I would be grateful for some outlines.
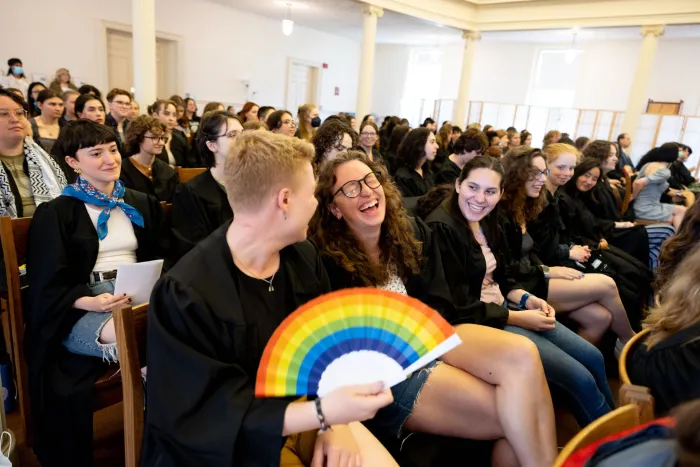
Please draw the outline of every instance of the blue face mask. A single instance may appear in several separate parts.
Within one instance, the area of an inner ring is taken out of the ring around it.
[[[12,67],[14,75],[22,75],[23,73],[23,68],[20,66],[14,66]]]
[[[684,158],[685,155],[684,152],[680,151],[678,153],[678,157],[679,159]]]

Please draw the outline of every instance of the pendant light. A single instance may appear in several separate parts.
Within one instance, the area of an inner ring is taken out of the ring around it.
[[[291,3],[287,3],[287,14],[286,18],[282,22],[282,31],[284,35],[288,36],[292,34],[294,26],[294,22],[291,19],[291,7],[292,7]]]

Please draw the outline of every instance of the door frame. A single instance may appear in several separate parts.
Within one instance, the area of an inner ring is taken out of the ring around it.
[[[307,66],[315,69],[315,82],[312,88],[311,103],[315,104],[322,111],[321,103],[322,87],[322,63],[318,62],[290,57],[287,57],[287,65],[285,85],[284,96],[284,108],[293,113],[296,118],[297,109],[288,109],[289,99],[289,91],[292,74],[292,69],[295,64]]]
[[[108,86],[109,75],[108,64],[108,36],[109,30],[114,30],[131,34],[133,39],[133,27],[127,24],[105,20],[100,20],[98,37],[99,39],[99,45],[98,50],[102,50],[103,53],[98,54],[98,68],[100,71],[100,84],[98,86],[105,94],[109,91]],[[175,66],[177,72],[174,78],[176,93],[179,95],[183,94],[182,89],[182,76],[184,72],[184,56],[183,37],[178,35],[163,32],[156,30],[156,38],[171,41],[174,43],[176,50],[176,56],[177,62]],[[159,96],[163,98],[169,98],[169,96]]]

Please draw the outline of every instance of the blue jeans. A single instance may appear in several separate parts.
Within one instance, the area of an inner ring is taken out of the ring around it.
[[[63,346],[72,353],[88,356],[98,357],[111,362],[117,362],[118,360],[116,343],[104,344],[98,341],[101,331],[104,326],[112,317],[112,312],[97,312],[87,311],[75,324],[68,335],[62,342]],[[91,292],[91,296],[97,296],[104,293],[114,294],[114,280],[110,281],[105,281],[89,285]]]
[[[558,322],[554,330],[537,332],[509,325],[503,330],[526,337],[537,346],[548,383],[554,389],[563,394],[578,423],[582,427],[610,412],[615,406],[614,398],[607,382],[603,356],[597,348]]]

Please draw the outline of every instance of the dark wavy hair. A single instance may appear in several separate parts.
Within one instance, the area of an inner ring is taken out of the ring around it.
[[[590,199],[594,204],[600,204],[596,197],[595,193],[602,180],[602,171],[600,168],[600,161],[597,159],[588,157],[590,158],[585,158],[575,166],[572,178],[563,186],[566,193],[573,197],[578,197]],[[579,191],[576,185],[577,179],[594,168],[598,168],[601,175],[593,188],[587,192],[583,192]]]
[[[583,151],[583,149],[587,146],[591,139],[585,136],[579,136],[575,141],[575,146],[579,151]]]
[[[670,164],[674,162],[678,159],[679,143],[665,143],[659,147],[654,148],[647,152],[640,160],[635,169],[638,172],[645,164],[655,162],[665,162]]]
[[[390,271],[386,265],[395,265],[397,275],[405,280],[410,276],[419,274],[422,260],[422,243],[416,240],[411,222],[403,206],[400,192],[388,175],[386,168],[383,164],[371,161],[363,151],[351,150],[323,163],[319,169],[318,178],[315,194],[319,204],[317,211],[311,221],[309,230],[310,236],[322,254],[331,258],[340,266],[365,286],[378,286],[386,283],[390,277]],[[366,164],[370,169],[380,174],[386,202],[386,215],[381,227],[381,232],[379,240],[380,261],[375,263],[349,228],[344,219],[337,219],[331,212],[329,208],[334,201],[334,186],[337,182],[336,169],[345,163],[356,160]]]
[[[210,169],[216,165],[215,155],[207,146],[207,141],[214,141],[222,134],[228,132],[228,119],[235,119],[241,121],[237,117],[230,113],[225,111],[215,111],[206,113],[201,119],[196,138],[196,147],[199,153],[200,160],[206,168]]]
[[[583,153],[583,157],[588,158],[593,158],[597,160],[602,165],[610,156],[610,148],[613,144],[612,142],[604,140],[596,140],[591,142],[584,148]]]
[[[461,154],[475,151],[481,156],[489,146],[486,136],[480,130],[473,128],[469,129],[458,137],[454,144],[453,149],[454,154]]]
[[[87,93],[80,95],[76,100],[74,110],[76,117],[80,113],[81,115],[84,111],[85,105],[92,100],[98,100],[105,110],[104,104],[100,98],[94,95]]]
[[[117,138],[113,130],[106,126],[87,119],[79,119],[65,123],[53,148],[58,148],[60,154],[64,156],[69,156],[77,159],[77,151],[81,149],[94,147],[99,145],[111,143],[118,143]]]
[[[41,86],[45,89],[49,88],[40,82],[33,82],[28,86],[27,95],[27,102],[29,109],[29,117],[35,117],[41,114],[41,112],[36,105],[37,101],[33,98],[32,93],[33,89],[37,86]]]
[[[531,198],[526,194],[525,184],[531,175],[533,160],[537,157],[546,158],[540,149],[522,146],[518,146],[507,152],[502,161],[505,172],[504,194],[501,203],[502,207],[511,214],[518,225],[526,224],[536,218],[544,208],[546,197],[546,190],[542,189],[538,198]]]
[[[416,168],[418,164],[418,161],[426,156],[425,150],[425,146],[432,130],[422,127],[415,129],[406,135],[398,149],[397,156],[397,168],[403,166],[404,166],[412,170]]]
[[[267,120],[267,124],[270,130],[279,130],[282,124],[283,115],[288,114],[293,120],[293,115],[290,111],[283,109],[277,110],[268,116]]]
[[[320,126],[312,137],[311,142],[314,146],[315,150],[315,158],[313,162],[314,167],[318,168],[325,159],[325,154],[335,146],[340,144],[344,134],[349,134],[352,140],[352,147],[356,147],[358,143],[358,138],[357,134],[344,120],[339,117],[335,119],[328,119]]]
[[[455,189],[455,183],[437,185],[432,188],[418,200],[416,212],[420,218],[425,219],[444,202],[451,214],[456,215],[463,220],[463,217],[458,207],[458,195]],[[504,188],[505,176],[504,168],[500,160],[489,156],[480,155],[472,159],[465,164],[456,182],[460,184],[466,180],[472,171],[478,169],[486,169],[491,170],[499,174],[501,179],[500,184],[501,192]]]
[[[657,279],[654,285],[655,289],[659,291],[672,279],[680,263],[700,241],[700,202],[696,201],[686,212],[676,234],[670,237],[663,243],[659,257],[659,262],[657,272]]]
[[[397,155],[400,146],[407,134],[411,131],[410,127],[402,125],[398,125],[392,132],[387,150],[387,153]]]
[[[89,84],[85,84],[78,88],[78,92],[82,95],[83,94],[91,94],[98,98],[101,102],[102,99],[102,95],[99,89],[92,85]]]

